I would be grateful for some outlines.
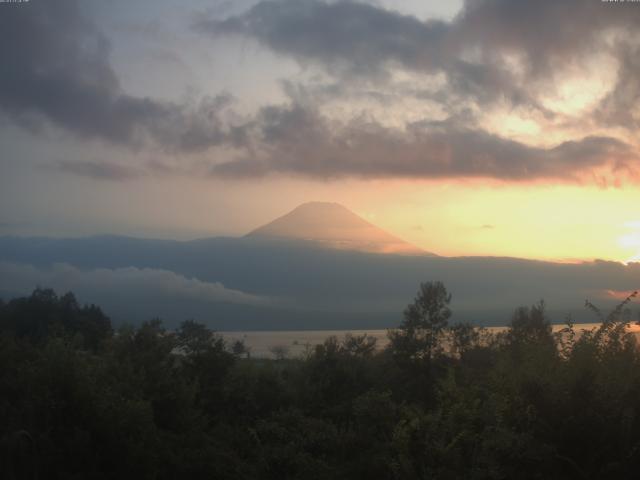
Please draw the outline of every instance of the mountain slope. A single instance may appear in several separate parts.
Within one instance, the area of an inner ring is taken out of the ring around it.
[[[340,204],[321,202],[310,202],[301,205],[283,216],[247,234],[251,238],[275,238],[311,241],[320,244],[325,247],[374,253],[388,253],[422,255],[430,254],[388,233],[363,219]]]
[[[442,280],[453,295],[454,322],[468,321],[484,325],[503,325],[509,321],[516,306],[530,304],[543,297],[550,307],[549,314],[552,320],[561,321],[570,313],[577,322],[593,321],[591,313],[583,307],[585,298],[589,298],[606,311],[618,302],[611,294],[637,289],[640,284],[640,263],[623,264],[601,261],[567,264],[499,257],[440,257],[372,254],[341,249],[318,248],[314,243],[294,240],[266,241],[260,238],[213,238],[187,242],[107,236],[69,239],[0,237],[0,300],[28,293],[38,285],[55,288],[59,293],[74,291],[82,301],[101,305],[110,316],[118,321],[139,322],[159,316],[175,325],[186,318],[193,318],[219,330],[328,329],[365,329],[394,327],[401,319],[403,310],[413,297],[420,282]],[[268,300],[264,303],[235,298],[229,290]]]

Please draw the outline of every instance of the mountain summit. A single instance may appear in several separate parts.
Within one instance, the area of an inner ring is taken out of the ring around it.
[[[379,253],[394,253],[424,255],[428,253],[388,233],[363,219],[340,204],[324,202],[310,202],[301,205],[283,216],[249,233],[246,237],[261,238],[274,238],[304,240],[318,243],[325,247]]]

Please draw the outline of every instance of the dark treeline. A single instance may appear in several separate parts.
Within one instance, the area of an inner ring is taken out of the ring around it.
[[[390,346],[379,352],[372,337],[330,337],[301,358],[251,359],[243,343],[230,344],[198,322],[186,321],[175,331],[166,330],[159,319],[114,331],[109,320],[97,306],[80,306],[72,294],[58,296],[51,290],[36,289],[31,296],[0,303],[0,478],[102,479],[111,478],[160,479],[555,479],[636,478],[640,469],[640,354],[633,335],[628,333],[630,297],[607,316],[588,302],[602,326],[579,336],[569,320],[563,334],[553,334],[543,303],[516,309],[506,332],[494,335],[466,324],[450,324],[450,296],[440,282],[422,284],[414,302],[407,307],[401,327],[389,332]]]

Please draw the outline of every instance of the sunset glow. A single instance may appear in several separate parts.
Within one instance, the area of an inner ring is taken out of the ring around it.
[[[240,236],[300,204],[313,200],[338,202],[387,231],[429,251],[448,256],[509,256],[567,262],[600,259],[628,262],[640,259],[640,231],[637,226],[640,177],[637,128],[640,123],[637,78],[637,5],[594,2],[583,5],[578,15],[549,4],[534,10],[524,5],[505,8],[482,2],[366,2],[271,0],[239,2],[187,2],[177,15],[174,1],[164,0],[153,7],[106,8],[101,1],[69,2],[64,13],[37,3],[2,9],[22,26],[15,41],[26,45],[36,31],[55,52],[74,51],[56,63],[44,54],[23,55],[13,70],[24,77],[2,88],[0,114],[4,115],[0,216],[1,234],[75,236],[106,232],[135,236],[186,239],[219,235]],[[29,71],[69,86],[62,106],[28,90],[33,83]],[[57,34],[67,22],[70,38]],[[63,65],[64,79],[54,65]]]

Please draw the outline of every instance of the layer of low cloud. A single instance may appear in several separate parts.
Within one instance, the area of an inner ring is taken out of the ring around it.
[[[0,298],[29,294],[35,286],[52,287],[60,293],[70,290],[83,302],[97,303],[117,319],[142,320],[157,316],[176,321],[191,317],[228,329],[266,329],[284,327],[291,329],[353,328],[391,327],[401,320],[401,311],[413,297],[420,282],[442,280],[453,295],[453,308],[456,319],[503,324],[508,320],[515,307],[545,299],[552,310],[554,320],[560,321],[571,312],[577,321],[596,320],[584,306],[586,297],[606,311],[640,286],[640,263],[625,265],[615,262],[600,261],[566,264],[495,257],[413,257],[378,255],[318,248],[297,243],[234,241],[185,243],[130,239],[115,237],[99,240],[94,238],[66,240],[40,238],[24,239],[0,238]],[[109,255],[86,254],[108,250]],[[116,265],[131,264],[132,258],[135,266],[123,268]],[[38,266],[24,265],[31,261]]]
[[[259,306],[267,306],[275,304],[272,299],[227,288],[219,282],[204,282],[194,278],[188,278],[170,271],[161,269],[132,267],[111,269],[102,268],[87,270],[83,270],[71,265],[63,263],[54,264],[49,268],[37,267],[25,264],[6,262],[0,262],[0,291],[16,295],[29,294],[37,285],[53,288],[59,292],[73,291],[78,294],[83,301],[95,303],[112,303],[112,299],[120,299],[124,304],[131,301],[157,303],[159,299],[175,301],[186,301],[210,303],[228,303]]]

